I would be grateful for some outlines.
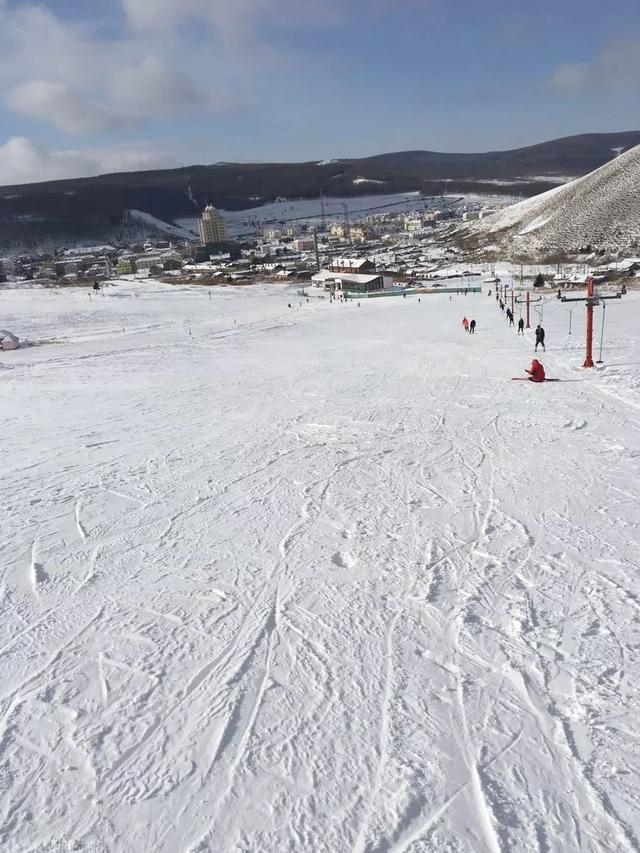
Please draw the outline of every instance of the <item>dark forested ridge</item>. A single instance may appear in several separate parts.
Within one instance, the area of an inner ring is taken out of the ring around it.
[[[555,185],[554,178],[575,177],[586,174],[628,148],[640,143],[640,130],[620,133],[592,134],[568,137],[514,150],[467,154],[456,154],[421,151],[405,151],[362,158],[299,163],[223,163],[153,171],[123,173],[0,188],[0,243],[28,236],[47,223],[56,233],[94,237],[118,227],[127,209],[143,210],[165,221],[198,214],[207,202],[226,209],[246,209],[279,198],[311,198],[323,193],[328,196],[352,196],[411,191],[432,195],[448,192],[485,192],[531,196]]]

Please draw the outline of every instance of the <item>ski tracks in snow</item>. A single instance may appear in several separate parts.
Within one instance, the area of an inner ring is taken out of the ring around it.
[[[443,339],[438,371],[422,364],[425,323],[394,303],[397,331],[374,305],[359,309],[373,340],[407,340],[407,351],[394,361],[346,330],[351,307],[322,306],[321,321],[249,322],[226,334],[229,321],[203,321],[187,348],[177,341],[169,359],[159,360],[160,342],[150,324],[138,347],[118,349],[105,372],[102,356],[75,360],[79,380],[65,386],[68,405],[44,425],[34,417],[29,429],[46,430],[47,452],[20,458],[20,444],[7,435],[14,458],[5,509],[12,535],[0,544],[3,592],[0,602],[0,773],[4,782],[1,844],[10,852],[67,845],[126,850],[402,851],[445,850],[530,851],[637,850],[639,754],[635,695],[639,672],[637,553],[637,410],[592,385],[531,389],[485,376],[467,338],[458,349]],[[22,404],[48,393],[41,380],[68,368],[70,356],[42,366]],[[517,354],[518,341],[496,358],[491,370]],[[546,401],[522,395],[543,389]]]

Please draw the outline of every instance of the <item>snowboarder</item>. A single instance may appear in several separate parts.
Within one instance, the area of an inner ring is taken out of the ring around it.
[[[472,319],[469,326],[470,334],[475,334],[476,323],[475,319]]]
[[[469,322],[465,315],[463,318],[462,325],[465,331],[468,332],[469,330]]]
[[[524,319],[520,317],[518,325],[518,334],[523,334],[524,336]]]
[[[545,330],[539,323],[535,331],[535,351],[537,351],[538,346],[542,344],[543,351],[546,351],[545,344]]]
[[[529,380],[535,382],[544,382],[546,377],[545,376],[545,371],[543,366],[535,357],[532,361],[530,369],[526,370],[526,373],[529,374]]]

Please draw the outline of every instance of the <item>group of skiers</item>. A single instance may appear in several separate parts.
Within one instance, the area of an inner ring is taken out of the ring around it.
[[[524,331],[525,327],[524,319],[520,316],[517,326],[517,334],[520,335],[520,334],[524,335]],[[515,322],[513,312],[510,308],[506,308],[506,316],[509,322],[510,326],[513,326]]]
[[[525,371],[528,375],[529,380],[533,382],[545,382],[546,378],[544,366],[539,362],[537,358],[533,358],[531,367]],[[540,345],[545,352],[545,331],[540,322],[535,329],[535,345],[534,350],[536,353]],[[496,299],[499,303],[500,310],[505,313],[510,326],[514,326],[514,315],[512,310],[506,306],[502,299],[500,299],[496,291]],[[520,317],[517,325],[518,335],[524,335],[525,324],[524,319]],[[466,317],[463,321],[463,325],[466,323]]]
[[[462,325],[465,331],[471,334],[475,334],[476,320],[472,319],[470,322],[464,315]]]

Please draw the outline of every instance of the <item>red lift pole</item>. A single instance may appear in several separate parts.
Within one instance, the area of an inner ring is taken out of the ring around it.
[[[586,355],[583,367],[590,368],[594,366],[592,355],[593,327],[593,277],[587,278],[587,301],[586,299],[587,313],[586,340]]]
[[[588,277],[586,281],[587,289],[587,293],[586,297],[573,297],[561,296],[561,302],[585,302],[587,309],[586,344],[586,349],[585,360],[583,364],[583,368],[590,368],[594,367],[592,355],[593,333],[593,308],[602,301],[610,299],[620,299],[623,294],[623,290],[614,294],[598,295],[594,294],[594,281],[592,277]]]
[[[512,295],[512,300],[519,304],[526,302],[526,328],[530,328],[530,310],[531,300],[530,293],[528,290],[526,293],[526,300],[521,297],[514,298],[513,292]],[[533,302],[538,302],[542,301],[542,297],[537,297]]]

